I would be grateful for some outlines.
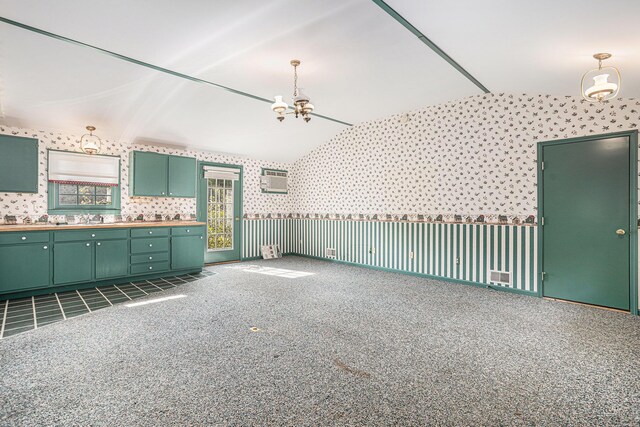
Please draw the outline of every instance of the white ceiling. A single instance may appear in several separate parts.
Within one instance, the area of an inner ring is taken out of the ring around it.
[[[0,0],[0,16],[269,99],[277,93],[289,98],[292,87],[291,58],[301,59],[300,84],[311,98],[318,113],[354,124],[482,92],[370,0],[340,0],[328,1],[294,0],[179,1],[171,0],[97,0],[90,2],[72,1]],[[346,127],[314,116],[310,124],[289,117],[282,123],[277,122],[268,104],[137,66],[87,49],[0,23],[0,101],[6,121],[27,127],[81,133],[87,123],[98,127],[98,135],[130,141],[152,140],[270,160],[292,162]],[[611,63],[619,66],[623,74],[622,96],[640,96],[640,41],[633,27],[640,13],[638,1],[607,1],[616,16],[604,20],[595,13],[604,3],[576,0],[523,2],[503,1],[480,2],[469,0],[459,2],[387,0],[396,9],[493,92],[521,92],[578,95],[580,74],[594,65],[589,55],[601,49],[615,54]]]

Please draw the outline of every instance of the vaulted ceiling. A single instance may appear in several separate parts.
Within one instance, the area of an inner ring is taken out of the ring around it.
[[[291,58],[301,59],[299,83],[314,102],[317,113],[348,123],[356,123],[481,93],[480,89],[371,0],[286,0],[186,1],[164,0],[96,0],[89,2],[72,1],[0,0],[0,13],[2,17],[165,68],[268,99],[279,94],[289,98],[293,88]],[[270,160],[294,161],[347,126],[315,116],[309,124],[289,116],[282,124],[276,120],[267,103],[214,87],[193,82],[117,59],[93,49],[52,38],[0,22],[0,105],[4,123],[27,127],[81,133],[87,123],[97,126],[99,135],[131,141],[154,141]],[[622,97],[640,97],[640,36],[632,29],[640,16],[640,1],[609,0],[605,3],[588,0],[517,2],[506,0],[445,2],[441,1],[387,0],[389,5],[493,92],[546,93],[557,95],[579,95],[580,74],[596,65],[591,55],[598,51],[609,51],[623,75]],[[614,14],[603,20],[602,6]]]

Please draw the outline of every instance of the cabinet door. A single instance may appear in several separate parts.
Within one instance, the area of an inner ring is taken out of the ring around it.
[[[133,171],[131,187],[132,189],[132,195],[139,196],[167,196],[168,162],[168,156],[156,153],[142,152],[135,151],[133,154]]]
[[[88,282],[92,281],[93,264],[93,243],[86,241],[82,242],[56,243],[54,249],[54,285],[78,282]]]
[[[171,268],[174,270],[192,268],[202,268],[204,261],[204,241],[203,236],[183,236],[179,237],[172,237],[171,246]]]
[[[0,192],[38,193],[38,139],[19,137],[8,135],[0,135]]]
[[[176,197],[195,197],[196,193],[196,173],[197,166],[195,158],[171,156],[169,156],[169,196]]]
[[[0,246],[0,293],[15,292],[33,288],[49,287],[50,273],[50,247],[48,243],[42,243],[40,244],[29,244],[10,246]]]
[[[96,258],[95,277],[97,280],[125,276],[128,274],[128,240],[114,240],[110,241],[96,241]]]

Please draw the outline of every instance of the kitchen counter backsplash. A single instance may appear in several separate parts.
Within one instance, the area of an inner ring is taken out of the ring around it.
[[[289,170],[292,165],[276,162],[270,162],[198,150],[173,148],[143,144],[133,144],[103,137],[101,154],[119,156],[121,163],[120,191],[121,195],[121,213],[123,217],[142,215],[149,220],[154,219],[156,214],[173,217],[178,213],[185,218],[196,214],[197,207],[196,198],[129,197],[129,161],[131,151],[136,150],[183,156],[194,157],[201,161],[239,165],[243,165],[243,212],[291,212],[291,200],[289,194],[276,194],[262,193],[260,186],[261,168]],[[75,135],[56,132],[10,127],[0,125],[0,134],[4,134],[39,139],[39,169],[38,194],[0,192],[0,225],[6,215],[15,216],[18,223],[22,223],[24,218],[28,216],[33,222],[48,212],[47,195],[47,150],[52,149],[79,152],[79,135]],[[109,220],[113,215],[105,215],[105,221]]]

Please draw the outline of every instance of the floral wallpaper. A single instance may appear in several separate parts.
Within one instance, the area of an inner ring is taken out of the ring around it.
[[[537,212],[536,144],[542,141],[636,129],[640,121],[640,99],[619,99],[603,104],[591,104],[576,97],[558,97],[543,95],[486,94],[480,95],[378,120],[362,123],[345,130],[295,163],[291,172],[290,189],[295,216],[342,218],[359,218],[460,221],[524,222]]]
[[[184,219],[196,213],[196,199],[182,198],[129,197],[129,171],[130,151],[136,150],[195,157],[199,160],[243,165],[244,174],[243,197],[243,210],[246,215],[253,216],[257,213],[261,215],[285,215],[291,211],[290,197],[286,194],[262,194],[260,187],[261,168],[289,169],[290,165],[206,152],[145,145],[132,145],[125,142],[103,139],[101,154],[119,155],[121,160],[121,213],[123,217],[142,215],[147,219],[153,219],[156,214],[173,216],[179,213]],[[0,224],[5,215],[15,215],[20,223],[27,215],[34,220],[47,213],[47,149],[53,149],[71,151],[79,151],[79,140],[81,135],[75,135],[0,126],[0,133],[39,139],[39,190],[37,194],[0,193]]]

